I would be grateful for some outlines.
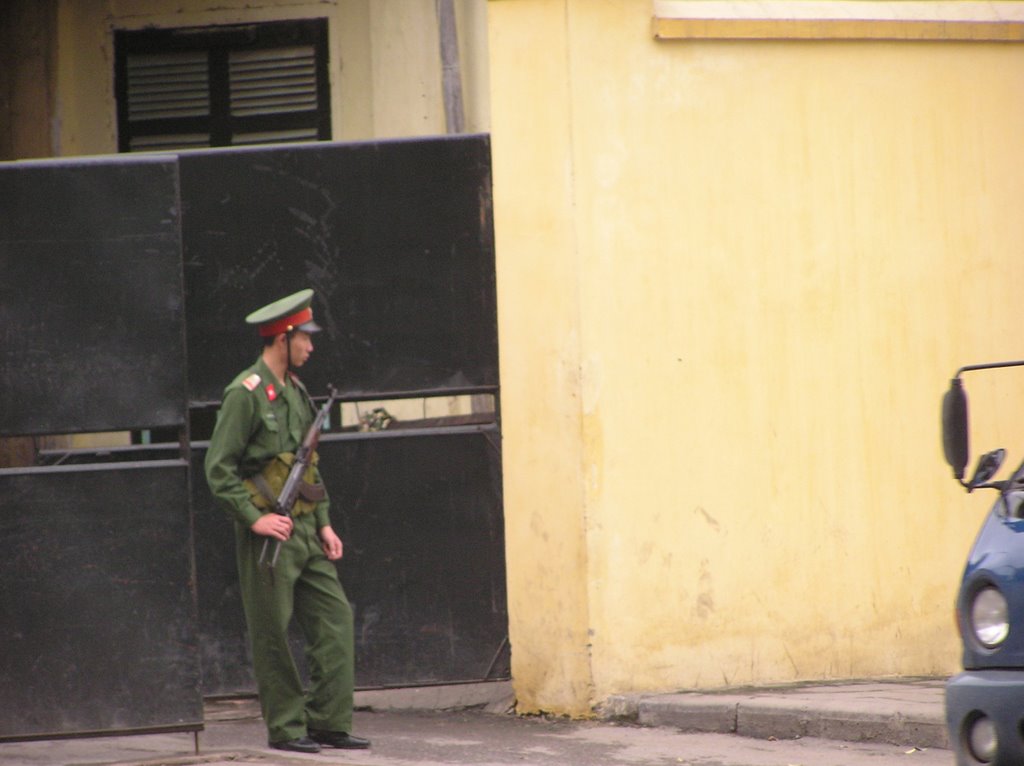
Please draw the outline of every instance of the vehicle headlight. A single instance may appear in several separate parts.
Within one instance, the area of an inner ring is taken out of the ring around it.
[[[987,586],[978,591],[974,596],[970,608],[970,626],[977,640],[986,648],[995,648],[1004,642],[1009,633],[1008,606],[1005,598],[995,586]]]
[[[975,760],[984,763],[990,763],[995,760],[998,750],[998,738],[995,725],[992,720],[983,715],[979,715],[970,722],[967,731],[967,741],[968,749]]]

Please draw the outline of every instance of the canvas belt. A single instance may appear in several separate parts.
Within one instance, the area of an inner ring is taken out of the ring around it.
[[[294,459],[294,453],[282,453],[269,462],[261,472],[250,477],[244,482],[249,490],[252,503],[262,510],[272,510],[277,503],[277,499]],[[313,470],[311,465],[299,485],[298,498],[290,514],[294,516],[300,516],[313,511],[318,503],[326,498],[326,489],[322,483],[312,481]]]

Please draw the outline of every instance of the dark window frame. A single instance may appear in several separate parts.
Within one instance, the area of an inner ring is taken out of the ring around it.
[[[241,134],[302,128],[315,128],[318,141],[331,140],[331,124],[328,27],[326,18],[315,18],[219,26],[115,31],[115,93],[117,108],[118,152],[130,152],[133,138],[169,134],[209,133],[211,147],[232,146],[234,137]],[[315,111],[246,116],[231,116],[228,67],[229,51],[308,45],[314,48],[317,104]],[[206,51],[209,77],[210,115],[206,116],[153,119],[129,123],[128,80],[128,55],[179,51]]]

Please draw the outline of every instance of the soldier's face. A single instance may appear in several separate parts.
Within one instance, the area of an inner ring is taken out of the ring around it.
[[[292,334],[290,350],[292,366],[297,368],[302,366],[308,359],[314,349],[311,335],[306,332],[297,330]]]

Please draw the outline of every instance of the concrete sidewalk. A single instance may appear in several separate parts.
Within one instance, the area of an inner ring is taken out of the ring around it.
[[[949,748],[943,720],[943,680],[907,679],[896,681],[794,686],[715,693],[621,696],[610,700],[601,710],[601,721],[575,722],[534,716],[518,717],[509,714],[513,702],[510,684],[501,683],[357,693],[356,733],[375,741],[373,751],[325,751],[313,757],[267,750],[263,725],[255,699],[216,701],[207,705],[203,732],[0,743],[0,762],[7,766],[123,766],[250,765],[319,763],[355,766],[391,766],[395,764],[461,764],[508,761],[490,760],[492,751],[515,762],[536,756],[541,763],[580,764],[607,763],[609,741],[648,732],[642,747],[651,748],[682,731],[724,734],[778,741],[819,738],[929,750]]]
[[[645,726],[673,727],[685,731],[732,733],[747,737],[787,739],[810,737],[856,742],[876,742],[932,748],[950,748],[944,715],[944,679],[902,679],[898,681],[881,681],[760,688],[739,692],[622,696],[612,698],[603,709],[604,715],[634,720]]]

